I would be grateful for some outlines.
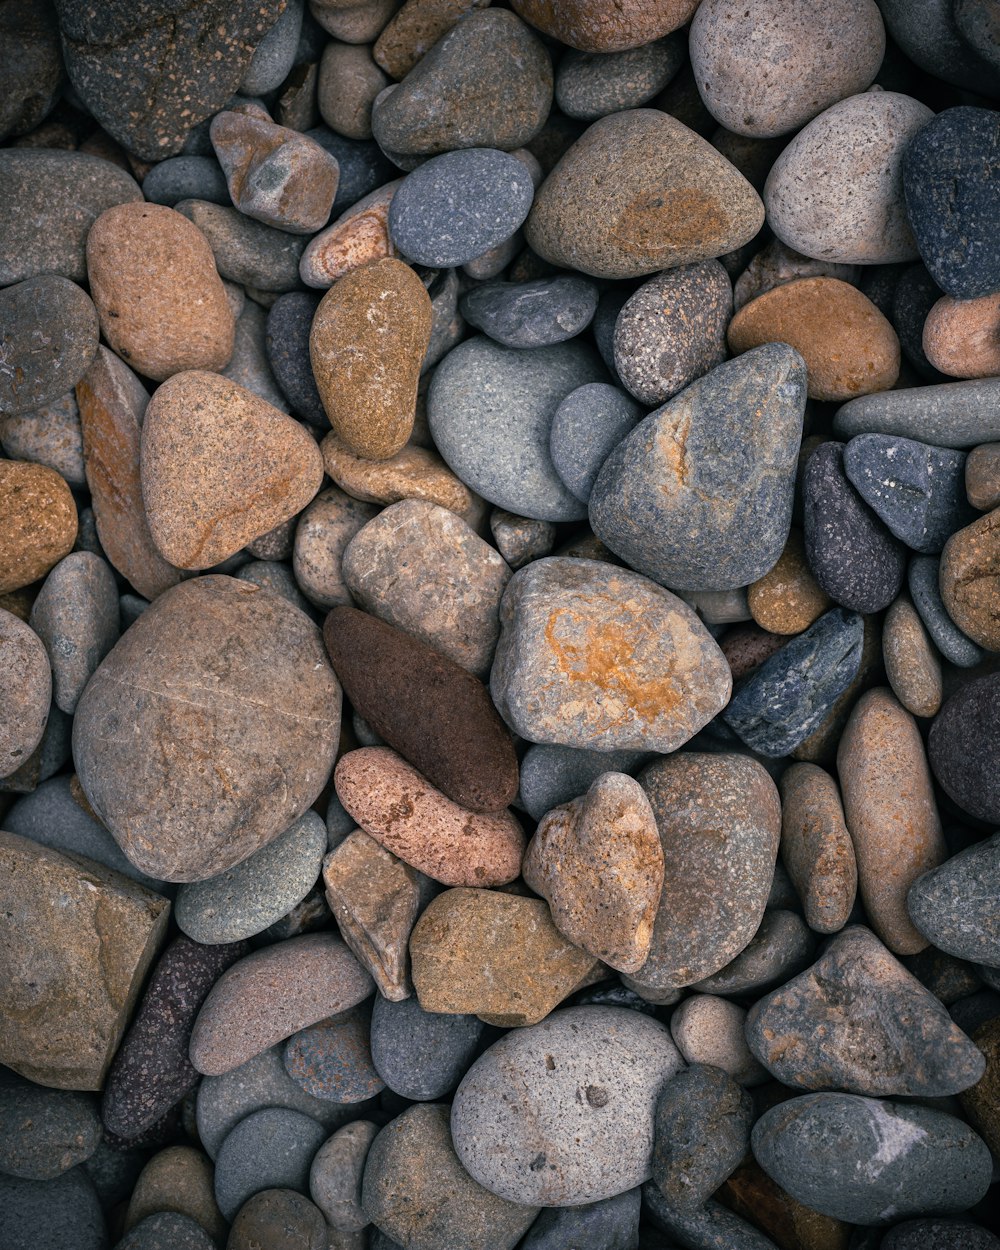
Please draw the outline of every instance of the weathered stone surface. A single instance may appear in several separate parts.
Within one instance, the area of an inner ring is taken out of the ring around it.
[[[917,928],[939,949],[962,959],[991,967],[1000,967],[1000,917],[992,903],[1000,886],[1000,833],[961,851],[943,864],[918,878],[911,887],[907,899],[908,911]]]
[[[146,974],[166,931],[170,902],[124,876],[95,863],[67,857],[14,834],[0,833],[3,890],[0,909],[16,919],[0,954],[0,1061],[37,1084],[80,1090],[99,1090],[122,1036]]]
[[[691,0],[657,0],[653,3],[646,3],[641,0],[623,0],[611,10],[592,0],[571,0],[567,3],[556,3],[552,0],[516,0],[513,7],[527,21],[545,33],[573,48],[587,52],[608,53],[637,47],[683,26],[690,18],[696,6]]]
[[[292,555],[295,580],[307,598],[319,608],[331,608],[352,603],[351,595],[342,578],[342,556],[349,542],[360,529],[377,515],[377,506],[354,499],[334,485],[320,492],[299,516],[291,521],[294,537]]]
[[[846,923],[854,904],[857,885],[857,869],[854,847],[845,823],[843,808],[837,783],[825,770],[812,763],[797,763],[786,769],[780,780],[782,807],[781,858],[801,900],[809,927],[820,933],[835,933]]]
[[[340,716],[339,686],[325,656],[319,631],[303,613],[281,598],[236,579],[215,575],[186,582],[161,596],[126,633],[89,682],[76,712],[74,755],[80,781],[89,803],[135,864],[164,880],[199,880],[226,870],[275,838],[315,800],[329,776],[337,746]]]
[[[286,1070],[295,1082],[313,1096],[351,1104],[365,1101],[381,1092],[386,1086],[372,1064],[369,1044],[371,1004],[367,1003],[317,1022],[293,1034],[283,1046],[283,1060]]]
[[[976,378],[1000,375],[1000,295],[994,294],[970,300],[958,300],[946,295],[937,300],[926,317],[922,333],[922,348],[932,366],[948,376],[958,378]]]
[[[603,462],[623,438],[630,433],[642,416],[642,409],[624,390],[606,383],[596,382],[577,387],[561,401],[552,420],[549,449],[553,465],[563,482],[581,502],[587,503]]]
[[[894,1226],[886,1234],[881,1244],[882,1250],[920,1250],[927,1245],[934,1245],[937,1250],[996,1250],[998,1241],[994,1234],[981,1226],[963,1219],[931,1218],[910,1220]]]
[[[939,574],[939,585],[944,606],[954,622],[968,637],[988,651],[1000,651],[1000,613],[997,609],[997,597],[1000,592],[1000,507],[952,534],[943,548]]]
[[[945,659],[960,667],[972,668],[983,660],[985,652],[961,631],[951,618],[944,605],[940,588],[940,558],[932,556],[917,556],[911,559],[907,573],[908,588],[914,605],[932,641]]]
[[[755,1226],[715,1201],[707,1201],[703,1206],[690,1210],[672,1205],[655,1185],[651,1183],[643,1187],[644,1204],[652,1226],[678,1242],[701,1247],[723,1247],[727,1250],[775,1250],[775,1243]]]
[[[376,188],[349,208],[331,225],[313,237],[302,253],[299,269],[301,279],[308,287],[327,288],[353,270],[386,258],[397,258],[399,253],[389,234],[389,210],[392,198],[402,181],[397,179]]]
[[[48,721],[52,687],[52,678],[49,660],[43,641],[30,626],[10,612],[0,608],[0,737],[0,778],[7,777],[27,761],[41,741]]]
[[[671,1035],[683,1057],[690,1064],[707,1064],[725,1072],[741,1085],[748,1086],[762,1084],[767,1078],[767,1073],[750,1052],[744,1036],[747,1011],[729,1000],[713,994],[697,993],[685,998],[670,1016]]]
[[[209,242],[219,274],[225,279],[245,285],[263,293],[293,291],[299,284],[299,264],[305,245],[305,238],[265,225],[246,216],[228,205],[218,205],[199,199],[177,201],[176,211],[189,219],[203,234]]]
[[[777,239],[773,239],[766,247],[756,253],[733,286],[734,304],[737,311],[753,300],[778,286],[798,279],[822,276],[832,277],[858,286],[862,271],[860,266],[815,259],[804,255],[787,246]],[[722,131],[713,136],[713,142],[725,153],[727,149],[726,136],[730,145],[737,141],[737,137]],[[872,302],[887,316],[889,311],[873,298]],[[750,141],[757,152],[761,150],[759,141]],[[765,146],[763,156],[769,155]],[[768,163],[763,172],[767,173]]]
[[[0,98],[0,134],[5,140],[12,135],[29,135],[50,112],[58,97],[64,75],[58,32],[52,9],[41,0],[4,4],[0,21],[3,25],[4,41],[0,71],[3,88]]]
[[[101,1129],[93,1098],[82,1092],[46,1089],[5,1068],[0,1070],[0,1130],[3,1134],[0,1146],[0,1173],[32,1180],[49,1180],[65,1173],[94,1154],[101,1139]]]
[[[781,556],[771,569],[747,588],[747,606],[757,624],[764,630],[781,635],[799,634],[810,627],[831,605],[831,601],[812,576],[806,558],[802,530],[792,528]]]
[[[441,1098],[451,1093],[464,1074],[477,1050],[485,1026],[475,1015],[426,1012],[415,997],[393,1003],[382,997],[376,998],[372,1016],[371,1035],[372,1059],[382,1078],[391,1090],[403,1097],[421,1101]]]
[[[489,281],[462,296],[460,311],[465,320],[502,345],[516,349],[534,349],[565,341],[581,333],[592,321],[598,302],[598,290],[592,282],[576,275],[559,275],[527,282]]]
[[[992,673],[964,683],[947,701],[932,725],[928,743],[929,758],[936,779],[951,799],[977,819],[996,824],[1000,821],[1000,780],[994,767],[1000,736],[1000,674]]]
[[[80,286],[62,277],[44,274],[0,290],[0,357],[4,366],[0,374],[0,413],[17,414],[36,410],[54,401],[75,385],[93,360],[97,345],[98,330],[94,304]]]
[[[361,1206],[361,1190],[365,1161],[369,1150],[380,1129],[373,1123],[365,1120],[357,1120],[334,1133],[317,1152],[310,1169],[309,1187],[310,1195],[331,1227],[339,1231],[358,1232],[367,1227],[370,1221]]]
[[[78,522],[76,503],[64,479],[56,472],[46,466],[0,459],[0,502],[2,506],[4,522],[0,535],[0,594],[19,589],[41,578],[72,549],[77,536]]]
[[[32,1181],[0,1175],[0,1237],[13,1250],[32,1250],[47,1243],[62,1250],[105,1250],[108,1244],[106,1222],[97,1193],[91,1180],[82,1167],[50,1181]]]
[[[79,414],[74,392],[69,391],[52,403],[30,412],[0,416],[0,444],[9,459],[42,464],[55,470],[72,486],[83,486],[85,481]]]

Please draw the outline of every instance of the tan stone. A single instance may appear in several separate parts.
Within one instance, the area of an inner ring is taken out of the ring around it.
[[[828,772],[813,763],[797,763],[785,770],[780,781],[782,808],[781,857],[803,906],[807,924],[818,933],[832,933],[841,929],[847,921],[855,901],[857,885],[857,867],[853,843],[847,829],[838,786]]]
[[[612,5],[603,0],[513,0],[512,7],[522,18],[557,40],[581,51],[600,53],[619,51],[639,46],[666,35],[689,21],[697,7],[698,0],[618,0]]]
[[[143,202],[118,205],[100,214],[87,239],[87,260],[91,294],[98,311],[102,334],[112,349],[140,374],[161,381],[182,370],[223,368],[231,358],[236,324],[208,240],[188,218],[166,206]]]
[[[965,483],[967,496],[973,507],[983,511],[990,510],[1000,505],[1000,443],[990,443],[976,446],[969,452],[965,467]]]
[[[886,615],[883,630],[883,655],[888,681],[900,703],[915,716],[930,717],[936,714],[942,702],[942,672],[939,658],[920,617],[910,600],[902,595],[891,606]]]
[[[316,235],[305,248],[299,266],[301,279],[306,285],[321,289],[330,287],[336,281],[352,271],[370,263],[399,255],[389,235],[388,215],[392,197],[402,180],[395,180],[378,188],[357,202],[330,226]]]
[[[158,1152],[145,1166],[137,1179],[125,1216],[124,1231],[128,1232],[146,1216],[162,1211],[177,1212],[191,1217],[220,1245],[227,1232],[227,1225],[215,1200],[214,1187],[214,1168],[207,1156],[197,1149],[187,1146],[172,1146]]]
[[[5,778],[18,769],[29,759],[41,740],[48,720],[52,690],[52,678],[48,654],[42,641],[29,625],[10,612],[0,608],[0,778]]]
[[[815,581],[807,563],[802,532],[792,528],[782,554],[772,569],[747,589],[748,606],[755,622],[763,629],[778,635],[798,634],[806,629],[831,606],[831,600]]]
[[[39,1085],[80,1090],[99,1090],[133,1011],[142,984],[166,933],[170,905],[168,900],[109,868],[82,858],[70,857],[16,835],[0,831],[0,914],[8,917],[4,941],[0,946],[0,1061]]]
[[[339,134],[358,140],[372,139],[371,113],[373,100],[391,81],[373,59],[371,48],[331,40],[323,51],[318,80],[318,106],[324,122]]]
[[[891,388],[897,380],[900,364],[900,345],[893,327],[873,303],[852,285],[833,277],[803,278],[777,286],[748,303],[733,317],[728,330],[729,346],[736,355],[769,342],[787,342],[802,354],[808,369],[808,394],[816,400],[841,401]]]
[[[976,643],[990,651],[1000,651],[1000,508],[996,508],[949,538],[942,552],[939,574],[940,591],[948,614],[959,628]]]
[[[1000,292],[980,298],[960,300],[947,296],[940,298],[932,307],[925,320],[923,328],[923,351],[932,365],[951,377],[966,379],[1000,375]]]
[[[489,890],[458,888],[445,891],[430,903],[416,923],[410,942],[413,981],[421,1007],[428,1011],[459,1014],[473,1013],[500,1027],[518,1027],[537,1023],[552,1011],[592,970],[598,961],[566,940],[554,925],[546,902]]]
[[[387,25],[375,43],[372,54],[376,63],[395,79],[402,79],[413,67],[456,23],[467,12],[488,6],[491,0],[406,0],[403,6]]]
[[[995,1017],[980,1025],[972,1034],[972,1039],[986,1057],[986,1071],[978,1083],[959,1095],[962,1109],[972,1125],[984,1139],[995,1157],[1000,1157],[1000,1018]]]
[[[322,491],[300,515],[294,537],[293,564],[295,578],[302,592],[313,604],[326,609],[353,603],[351,594],[343,580],[341,568],[343,553],[354,535],[378,514],[377,506],[362,502],[346,494],[335,485]],[[264,559],[277,557],[259,556]]]
[[[301,424],[236,383],[212,373],[193,371],[177,376],[159,388],[148,406],[142,432],[141,459],[142,490],[151,536],[164,558],[181,569],[206,569],[221,562],[250,542],[301,511],[319,490],[323,477],[322,458],[312,437]]]
[[[0,460],[0,593],[17,590],[41,578],[72,549],[77,535],[78,521],[76,505],[66,482],[55,470],[41,464]]]

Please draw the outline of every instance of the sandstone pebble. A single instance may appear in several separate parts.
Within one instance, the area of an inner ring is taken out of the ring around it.
[[[708,994],[695,994],[683,1000],[673,1013],[670,1020],[671,1036],[687,1063],[700,1065],[706,1064],[724,1071],[739,1084],[746,1086],[758,1084],[767,1079],[766,1071],[748,1049],[744,1035],[745,1009],[726,999]]]
[[[854,904],[857,885],[857,869],[854,847],[847,829],[839,789],[831,775],[815,764],[798,762],[785,771],[780,781],[782,810],[781,858],[803,903],[806,919],[811,928],[820,933],[836,933],[846,923]]]
[[[1000,614],[997,610],[997,596],[1000,591],[1000,507],[952,534],[944,546],[939,571],[939,584],[943,604],[954,624],[975,643],[989,651],[1000,651]]]
[[[883,654],[888,681],[894,693],[906,710],[919,717],[933,717],[942,705],[942,675],[939,657],[930,640],[926,629],[911,601],[906,596],[901,596],[891,606],[885,618],[883,636]]]

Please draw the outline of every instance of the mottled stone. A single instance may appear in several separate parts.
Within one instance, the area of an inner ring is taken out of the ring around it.
[[[837,782],[825,770],[812,763],[797,763],[786,770],[780,780],[782,807],[781,858],[801,899],[809,927],[820,933],[835,933],[846,923],[854,905],[857,885],[857,868],[854,847],[847,829]]]
[[[979,510],[984,511],[992,509],[1000,505],[1000,443],[985,443],[970,450],[965,465],[965,489],[970,503]]]
[[[371,1006],[366,1004],[317,1022],[293,1034],[284,1045],[283,1060],[286,1070],[293,1080],[312,1096],[343,1103],[363,1102],[379,1093],[386,1086],[372,1063],[369,1043]]]
[[[788,906],[798,906],[797,899],[776,899],[775,887],[780,881],[780,864],[777,864],[767,906],[760,924],[749,944],[732,960],[717,972],[693,984],[693,989],[706,994],[733,995],[757,995],[780,984],[806,967],[813,955],[815,944],[812,932],[796,912],[783,909]]]
[[[130,1231],[150,1216],[160,1212],[172,1212],[186,1216],[200,1225],[215,1243],[226,1235],[226,1224],[216,1203],[213,1188],[213,1173],[211,1161],[201,1152],[189,1146],[173,1146],[159,1152],[146,1164],[137,1180],[129,1202],[125,1220],[126,1231]]]
[[[645,3],[640,0],[623,0],[611,11],[593,0],[570,0],[566,3],[556,3],[552,0],[515,0],[514,8],[527,21],[548,35],[573,48],[587,52],[608,53],[634,48],[661,37],[682,26],[689,20],[696,5],[692,0],[657,0],[653,3]]]
[[[45,1089],[6,1069],[0,1069],[0,1131],[3,1135],[0,1151],[0,1173],[41,1182],[60,1176],[87,1159],[96,1151],[101,1135],[101,1128],[92,1097],[75,1091]]]
[[[244,299],[243,306],[236,320],[233,354],[225,368],[219,371],[221,376],[243,387],[282,412],[289,413],[291,409],[271,370],[265,350],[267,314],[262,306],[250,299]]]
[[[389,207],[401,181],[395,179],[371,191],[348,209],[332,224],[313,238],[303,252],[299,268],[302,282],[311,287],[327,288],[351,271],[382,259],[398,257],[399,253],[389,234]]]
[[[996,824],[1000,819],[1000,783],[993,763],[1000,740],[1000,675],[994,673],[979,677],[961,686],[949,697],[932,725],[928,743],[928,753],[935,778],[951,799],[977,819]]]
[[[402,79],[437,42],[470,10],[485,7],[486,0],[413,0],[405,4],[387,24],[377,39],[373,51],[374,60],[396,79]]]
[[[53,683],[49,660],[43,640],[30,626],[10,612],[0,609],[0,754],[0,777],[6,778],[29,759],[42,740],[48,719]]]
[[[43,407],[57,399],[77,383],[92,361],[97,349],[98,329],[97,312],[91,299],[77,284],[59,276],[45,274],[16,283],[0,291],[0,413],[16,415]]]
[[[46,1245],[63,1250],[107,1250],[108,1242],[106,1221],[93,1184],[83,1168],[76,1168],[53,1180],[35,1181],[0,1175],[0,1242],[11,1250],[37,1250]]]
[[[70,392],[42,408],[30,412],[0,416],[0,443],[7,458],[38,463],[53,469],[72,486],[82,486],[86,482],[83,458],[82,439],[78,410],[74,392]]]
[[[584,504],[588,501],[600,469],[608,455],[633,429],[641,417],[642,409],[624,390],[603,382],[593,382],[576,388],[561,401],[553,417],[549,437],[549,451],[554,468],[568,489]]]
[[[905,388],[852,400],[837,411],[834,418],[834,431],[839,437],[849,438],[862,433],[879,433],[920,440],[933,445],[952,448],[962,448],[1000,439],[1000,407],[1000,378],[985,378],[917,388]]]
[[[378,508],[352,498],[333,485],[320,492],[299,516],[294,528],[293,566],[296,582],[309,600],[322,609],[351,604],[351,595],[342,577],[342,558],[347,545],[359,530],[377,515]]]
[[[171,1211],[157,1211],[147,1216],[131,1228],[122,1239],[115,1244],[115,1250],[211,1250],[218,1245],[195,1220],[183,1214]]]
[[[957,627],[974,642],[988,651],[1000,651],[1000,613],[997,609],[997,597],[1000,592],[1000,507],[952,534],[943,548],[939,572],[939,586],[944,607]]]
[[[973,667],[983,659],[984,653],[981,648],[964,634],[951,619],[943,603],[939,583],[940,558],[928,556],[912,558],[908,572],[908,587],[915,607],[934,644],[947,660],[961,667]]]
[[[809,569],[801,530],[792,527],[784,549],[776,564],[769,571],[747,588],[747,606],[757,625],[773,634],[783,635],[800,634],[815,622],[830,606],[830,599],[815,581]]]
[[[230,198],[224,173],[214,157],[191,155],[181,155],[154,165],[143,181],[142,191],[145,198],[155,203],[173,207],[181,200],[197,199],[222,205],[230,205]]]
[[[993,1234],[981,1226],[964,1220],[933,1217],[925,1219],[909,1220],[896,1225],[887,1232],[881,1243],[882,1250],[922,1250],[932,1244],[936,1250],[998,1250],[1000,1242]]]
[[[320,114],[329,127],[343,136],[358,140],[370,140],[372,136],[371,111],[374,100],[389,83],[389,79],[373,59],[370,47],[330,41],[325,47],[319,67],[317,85],[317,103]]]
[[[522,1250],[568,1250],[575,1245],[598,1246],[605,1250],[626,1250],[638,1244],[641,1198],[639,1189],[635,1188],[595,1203],[587,1203],[567,1208],[548,1208],[542,1210],[522,1244]]]
[[[425,1011],[414,996],[395,1003],[376,997],[371,1024],[371,1048],[373,1063],[387,1086],[402,1097],[422,1101],[433,1100],[450,1094],[466,1071],[478,1048],[484,1025],[475,1015]]]
[[[933,305],[924,322],[922,337],[923,350],[934,367],[950,377],[961,378],[976,378],[1000,375],[1000,295],[995,294],[962,301],[945,295]]]
[[[883,636],[883,656],[888,681],[894,693],[904,707],[915,716],[926,717],[934,716],[940,708],[942,697],[942,677],[940,661],[918,612],[906,596],[902,595],[892,605],[886,615]]]
[[[361,1206],[361,1190],[365,1161],[369,1150],[379,1130],[375,1123],[364,1120],[356,1120],[336,1132],[327,1140],[314,1157],[310,1170],[309,1187],[310,1195],[331,1227],[343,1232],[358,1232],[367,1227],[370,1221]]]
[[[267,314],[265,344],[268,361],[279,386],[295,413],[314,424],[326,424],[327,417],[316,383],[309,352],[309,337],[313,319],[321,297],[308,292],[294,291],[278,297]]]
[[[322,1213],[318,1207],[293,1189],[284,1188],[279,1185],[254,1194],[246,1201],[235,1215],[227,1244],[227,1250],[253,1250],[264,1245],[270,1250],[337,1250],[338,1243],[328,1239],[328,1230]]]
[[[176,211],[189,219],[203,234],[210,245],[219,274],[224,278],[251,287],[259,292],[286,292],[294,290],[299,284],[299,264],[306,242],[305,238],[271,227],[244,215],[234,208],[196,199],[177,201]]]
[[[618,52],[598,54],[569,50],[561,58],[556,71],[555,103],[567,117],[588,121],[648,103],[667,85],[684,63],[685,39],[675,34]]]
[[[743,1007],[715,995],[698,993],[685,998],[670,1017],[671,1036],[688,1064],[706,1064],[724,1071],[739,1084],[748,1086],[759,1084],[767,1079],[767,1074],[749,1050],[744,1035],[744,1025],[747,1013]]]

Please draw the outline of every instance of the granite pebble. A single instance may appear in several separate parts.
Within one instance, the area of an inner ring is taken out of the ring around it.
[[[433,1101],[451,1094],[476,1054],[485,1025],[474,1015],[469,1013],[446,1013],[425,1011],[415,996],[395,1003],[380,996],[375,999],[371,1024],[371,1050],[373,1063],[387,1086],[402,1097],[417,1101]]]

